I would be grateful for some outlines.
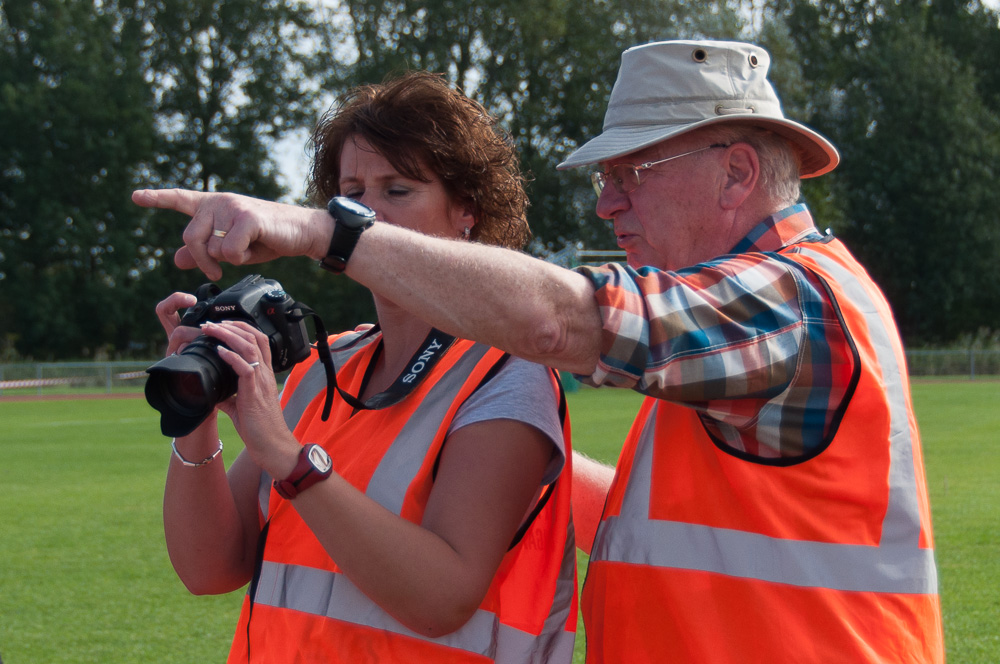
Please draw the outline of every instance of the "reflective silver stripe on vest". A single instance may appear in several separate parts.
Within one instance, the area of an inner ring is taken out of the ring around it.
[[[903,372],[898,364],[893,342],[876,306],[862,285],[850,271],[821,253],[805,249],[801,253],[809,255],[839,283],[864,316],[869,332],[871,342],[878,359],[887,396],[890,418],[890,440],[889,499],[882,529],[881,546],[919,547],[920,521],[918,496],[913,455],[914,442],[911,436],[906,399],[906,391],[901,379]]]
[[[600,526],[594,545],[592,559],[712,572],[736,577],[839,590],[913,594],[938,593],[937,576],[933,550],[919,548],[920,517],[911,438],[905,392],[889,333],[864,287],[851,272],[825,256],[805,249],[832,275],[863,313],[883,372],[890,409],[890,448],[889,497],[880,546],[853,545],[782,539],[749,532],[648,518],[657,404],[653,406],[639,438],[620,516],[608,517]]]
[[[576,562],[574,538],[568,537],[553,604],[541,635],[537,636],[500,623],[495,613],[479,610],[460,629],[443,637],[432,639],[411,631],[399,623],[361,592],[345,575],[318,569],[264,561],[254,603],[305,612],[347,622],[381,629],[487,656],[502,664],[554,661],[571,661],[574,647],[574,633],[565,630],[576,586],[574,574]],[[430,390],[409,418],[378,464],[368,484],[366,494],[397,515],[401,513],[406,493],[428,454],[437,432],[470,374],[490,349],[477,343],[469,349]],[[327,385],[322,363],[316,362],[299,383],[285,407],[286,422],[293,430],[306,407]],[[260,508],[267,514],[271,482],[264,472],[259,491]],[[317,368],[321,380],[308,380]],[[289,408],[293,403],[302,405],[289,414]],[[343,353],[335,358],[342,367]]]
[[[266,520],[269,514],[269,501],[272,484],[272,479],[268,472],[262,470],[258,488],[258,499],[260,512]]]
[[[372,475],[367,495],[399,516],[406,492],[427,453],[439,426],[468,375],[490,348],[476,344],[458,361],[450,374],[434,385],[400,432]],[[327,388],[325,369],[320,361],[315,361],[298,383],[283,409],[283,415],[289,430],[294,430],[308,405]],[[263,472],[257,493],[261,512],[268,517],[271,479]],[[334,357],[335,363],[341,366],[360,348],[353,347],[347,351],[337,353]]]
[[[327,385],[326,371],[322,361],[316,360],[309,368],[296,387],[283,409],[284,418],[289,430],[294,431],[295,427],[305,410],[315,397],[323,392]],[[373,338],[346,349],[342,348],[358,339],[364,333],[354,333],[337,339],[330,349],[333,356],[335,366],[342,366],[356,353],[377,339]]]
[[[557,581],[550,615],[546,618],[540,636],[526,635],[528,639],[501,638],[497,659],[498,663],[536,662],[542,664],[549,662],[569,662],[573,659],[575,640],[575,632],[566,632],[566,624],[576,624],[575,611],[571,621],[570,613],[574,606],[572,599],[577,589],[576,575],[577,561],[575,537],[575,530],[571,516],[568,523],[563,559]],[[516,651],[509,646],[513,644],[520,644]],[[566,476],[564,481],[571,479]]]
[[[430,638],[408,629],[392,618],[353,584],[345,575],[318,569],[265,561],[262,567],[256,599],[257,604],[289,609],[382,630],[488,657],[500,664],[514,664],[527,662],[568,661],[572,659],[574,636],[563,629],[538,637],[501,623],[493,612],[479,610],[458,630],[442,637]],[[556,594],[570,597],[573,591],[571,578],[568,588],[561,582]]]

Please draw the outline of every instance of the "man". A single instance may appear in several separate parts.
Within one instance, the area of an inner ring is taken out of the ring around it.
[[[591,384],[633,388],[647,395],[615,469],[574,461],[574,513],[580,547],[593,553],[582,600],[589,662],[941,662],[944,650],[927,490],[902,348],[888,305],[863,269],[836,239],[817,231],[805,206],[797,204],[799,180],[835,169],[840,156],[826,138],[784,117],[766,76],[770,56],[760,48],[741,43],[676,41],[649,44],[625,51],[601,135],[579,148],[560,168],[597,164],[598,215],[611,220],[629,264],[568,271],[511,251],[427,238],[379,223],[355,232],[335,208],[335,232],[325,211],[309,211],[242,198],[181,192],[138,192],[139,204],[177,209],[192,215],[176,263],[219,278],[219,260],[241,264],[283,255],[335,256],[347,275],[419,314],[435,326],[586,377]],[[344,241],[361,233],[352,255]]]

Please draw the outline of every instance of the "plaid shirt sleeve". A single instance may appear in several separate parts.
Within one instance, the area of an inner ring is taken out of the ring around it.
[[[603,321],[601,356],[595,374],[582,380],[590,384],[626,387],[660,399],[681,403],[696,410],[712,435],[723,444],[750,456],[788,460],[813,454],[824,444],[838,405],[845,397],[854,362],[849,344],[830,297],[815,275],[777,253],[754,252],[731,255],[677,272],[610,264],[597,268],[577,268],[593,281]]]

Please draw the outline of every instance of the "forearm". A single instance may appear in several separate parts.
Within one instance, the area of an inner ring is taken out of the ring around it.
[[[428,636],[441,636],[457,629],[469,620],[482,602],[513,537],[533,501],[552,454],[551,442],[536,428],[515,420],[494,420],[466,425],[448,437],[437,466],[437,474],[419,525],[390,512],[335,474],[295,499],[294,506],[347,577],[383,609],[407,627]]]
[[[589,554],[601,519],[609,490],[615,474],[615,469],[574,451],[573,461],[572,501],[574,528],[578,548]]]
[[[601,318],[589,278],[513,251],[466,242],[434,238],[385,223],[377,223],[363,233],[348,263],[347,275],[445,331],[501,348],[514,354],[561,369],[588,374],[596,367],[601,333]],[[221,278],[220,260],[237,266],[265,262],[281,256],[325,257],[335,227],[332,218],[323,210],[271,203],[243,196],[175,190],[142,190],[133,193],[133,201],[142,206],[177,210],[192,217],[183,234],[185,244],[175,254],[175,263],[183,269],[198,267],[212,280]]]
[[[500,348],[518,356],[561,369],[587,374],[596,366],[602,324],[590,281],[581,275],[517,252],[473,243],[433,238],[381,223],[364,232],[348,265],[347,274],[373,291],[389,298],[443,331]]]
[[[178,576],[191,592],[197,594],[219,594],[237,589],[248,581],[253,568],[253,552],[247,550],[248,537],[244,530],[221,455],[200,467],[188,467],[172,455],[168,471],[164,497],[163,512],[165,536],[169,556]],[[218,448],[218,438],[203,430],[217,431],[215,427],[202,426],[198,432],[177,441],[178,451],[189,461],[199,461],[212,455]]]
[[[397,620],[409,628],[429,636],[439,636],[453,631],[466,622],[478,606],[489,585],[473,580],[467,562],[444,539],[427,529],[393,514],[335,474],[295,499],[295,507],[339,568],[360,590]]]

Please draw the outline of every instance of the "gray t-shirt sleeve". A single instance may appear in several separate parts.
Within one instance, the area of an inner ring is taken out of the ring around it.
[[[552,387],[548,369],[541,365],[512,356],[494,377],[476,391],[459,409],[449,429],[449,434],[469,424],[498,419],[505,419],[523,422],[536,428],[549,438],[555,448],[543,479],[543,484],[549,484],[557,478],[565,465],[566,452],[559,415],[559,404],[557,394]]]

